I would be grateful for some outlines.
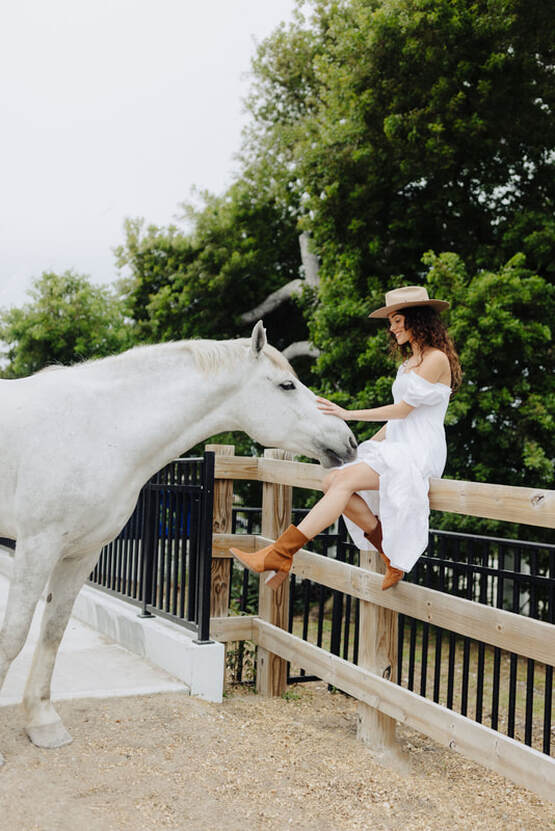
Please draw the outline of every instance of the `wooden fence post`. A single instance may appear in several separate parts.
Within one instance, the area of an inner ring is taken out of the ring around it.
[[[292,487],[283,485],[263,483],[262,514],[261,531],[263,536],[275,539],[284,532],[291,522],[292,500]],[[287,684],[287,661],[259,647],[257,667],[257,692],[264,696],[278,696],[285,692]],[[276,592],[264,584],[266,574],[260,578],[259,613],[261,618],[278,627],[287,629],[289,609],[289,578],[285,580]],[[264,458],[292,460],[291,454],[279,449],[268,449],[264,451]]]
[[[398,613],[372,603],[360,600],[359,643],[358,666],[396,683],[397,669]],[[359,701],[357,711],[357,737],[370,747],[377,758],[387,763],[403,764],[404,758],[395,735],[396,720]],[[360,550],[360,567],[381,573],[385,573],[385,567],[377,552]]]
[[[216,558],[212,558],[211,578],[210,617],[224,617],[228,615],[229,595],[231,578],[232,560],[228,558]],[[215,479],[214,489],[213,533],[231,533],[232,529],[233,479],[221,480]],[[208,451],[212,451],[217,455],[233,456],[235,452],[234,445],[209,444],[204,447]]]

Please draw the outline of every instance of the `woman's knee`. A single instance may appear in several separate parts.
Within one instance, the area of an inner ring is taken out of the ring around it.
[[[333,470],[325,476],[322,482],[322,488],[324,493],[327,493],[330,488],[333,484],[337,475],[339,474],[340,470]]]
[[[339,489],[353,493],[363,490],[369,490],[376,489],[379,485],[379,477],[374,470],[367,465],[363,464],[350,466],[334,471],[333,476],[328,487],[333,487],[333,489]]]
[[[352,471],[348,468],[342,468],[334,471],[327,475],[324,480],[323,487],[325,488],[325,492],[331,488],[338,489],[338,488],[345,489],[351,489]]]

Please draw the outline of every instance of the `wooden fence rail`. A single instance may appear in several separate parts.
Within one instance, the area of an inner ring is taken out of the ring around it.
[[[432,479],[430,483],[430,505],[432,509],[478,517],[551,528],[555,527],[555,491],[512,486],[443,479]],[[217,479],[245,479],[311,489],[320,489],[324,473],[319,465],[265,458],[237,457],[222,457],[216,457],[215,475]]]
[[[359,703],[359,737],[383,758],[400,753],[394,734],[397,720],[413,727],[445,745],[551,800],[555,793],[555,759],[387,680],[386,670],[396,665],[396,614],[403,613],[439,627],[551,665],[555,664],[555,626],[414,584],[400,583],[388,592],[382,592],[378,558],[365,552],[359,567],[301,550],[294,557],[292,573],[361,600],[359,643],[363,646],[358,667],[285,631],[287,624],[288,581],[274,594],[261,583],[259,616],[225,617],[227,607],[213,603],[212,635],[221,641],[252,640],[259,649],[258,691],[266,695],[279,695],[286,689],[286,661],[291,661],[355,697]],[[321,489],[323,472],[319,465],[288,461],[280,451],[266,451],[264,458],[233,457],[231,447],[216,456],[215,504],[222,504],[223,488],[227,507],[231,501],[230,479],[248,479],[264,482],[262,535],[233,535],[227,522],[214,527],[213,554],[218,564],[217,592],[221,596],[231,577],[224,564],[230,560],[229,546],[239,542],[243,550],[255,551],[271,542],[291,521],[291,487]],[[430,504],[433,509],[550,528],[555,526],[555,495],[553,491],[441,479],[430,481]]]
[[[402,613],[431,624],[547,664],[555,664],[555,625],[537,620],[414,584],[399,583],[395,592],[381,590],[382,575],[337,560],[326,558],[303,549],[294,556],[292,572],[300,578],[309,580],[398,613]],[[256,551],[268,545],[272,540],[258,535],[238,535],[222,535],[229,545],[240,545],[243,550]],[[216,546],[220,545],[219,535],[215,535]]]

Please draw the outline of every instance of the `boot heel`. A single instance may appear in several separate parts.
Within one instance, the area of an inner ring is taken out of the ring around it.
[[[274,591],[278,589],[288,576],[288,572],[279,570],[281,571],[274,571],[270,572],[268,576],[265,580],[265,584],[269,586]]]

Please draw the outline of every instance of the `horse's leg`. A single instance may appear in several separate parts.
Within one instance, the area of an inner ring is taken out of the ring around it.
[[[0,634],[0,690],[12,662],[18,656],[26,641],[37,603],[52,567],[53,559],[47,556],[39,538],[32,540],[18,540],[13,565],[6,610]],[[37,558],[36,551],[41,551],[42,557]],[[4,762],[0,754],[0,765]]]
[[[40,547],[40,543],[32,545],[18,541],[10,581],[7,605],[0,635],[0,689],[4,682],[8,669],[25,644],[37,603],[52,567],[52,560],[30,558]]]
[[[43,616],[40,637],[36,647],[30,672],[25,689],[23,702],[26,718],[26,731],[31,741],[39,747],[51,748],[58,747],[71,742],[72,738],[66,729],[51,702],[51,680],[59,647],[68,622],[78,593],[94,566],[98,556],[97,552],[93,555],[68,557],[59,561],[54,568],[48,584],[46,604]]]

